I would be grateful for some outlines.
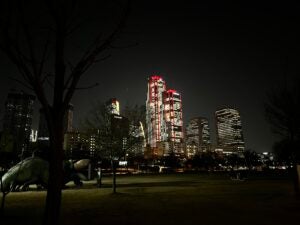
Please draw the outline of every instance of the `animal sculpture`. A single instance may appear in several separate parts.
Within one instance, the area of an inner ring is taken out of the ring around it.
[[[2,192],[7,192],[20,190],[24,191],[24,190],[28,189],[29,185],[34,184],[40,185],[47,189],[49,173],[49,163],[45,160],[38,157],[30,157],[23,160],[11,168],[10,168],[8,172],[3,175],[1,185],[0,187]],[[80,186],[83,184],[80,180],[84,176],[78,173],[77,169],[82,169],[88,164],[85,159],[84,163],[80,160],[74,164],[68,161],[64,162],[64,170],[65,180],[64,178],[65,183],[69,182],[69,181],[73,180],[76,185]],[[78,165],[78,164],[82,166],[77,166],[75,171],[74,165]]]

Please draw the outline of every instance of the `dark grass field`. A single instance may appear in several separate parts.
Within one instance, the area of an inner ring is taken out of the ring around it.
[[[106,225],[110,224],[135,225],[206,225],[215,224],[246,225],[285,225],[300,224],[300,200],[294,197],[291,182],[283,179],[257,179],[253,178],[245,181],[231,181],[228,176],[188,174],[174,174],[172,175],[151,175],[119,176],[117,180],[118,185],[117,194],[112,194],[110,177],[103,178],[103,188],[96,188],[95,181],[85,183],[83,187],[79,189],[75,188],[71,185],[63,192],[61,224],[70,224],[75,225],[88,224],[92,225],[97,224]],[[10,193],[7,197],[5,212],[0,221],[0,225],[31,225],[40,224],[45,200],[45,191],[30,191],[28,192]]]

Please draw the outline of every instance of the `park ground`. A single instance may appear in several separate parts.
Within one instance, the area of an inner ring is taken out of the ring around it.
[[[86,182],[82,188],[76,188],[70,184],[63,192],[61,216],[61,225],[112,225],[116,224],[125,225],[209,225],[213,224],[247,225],[300,225],[300,200],[294,196],[292,183],[286,179],[254,178],[243,181],[231,180],[227,175],[205,174],[166,174],[164,175],[150,175],[118,176],[117,181],[118,185],[117,194],[112,194],[111,183],[111,177],[103,177],[103,187],[97,189],[95,181]],[[5,210],[0,221],[0,225],[33,225],[41,223],[46,191],[33,191],[11,193],[7,196]]]

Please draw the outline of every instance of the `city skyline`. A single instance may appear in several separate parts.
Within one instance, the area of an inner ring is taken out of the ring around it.
[[[103,101],[115,96],[124,106],[128,103],[142,105],[145,101],[146,78],[153,74],[159,74],[182,94],[184,121],[197,116],[203,116],[209,119],[210,124],[213,124],[214,112],[218,109],[224,107],[231,107],[239,109],[243,122],[246,147],[259,152],[270,151],[273,143],[276,139],[264,117],[264,111],[263,104],[266,100],[267,93],[275,86],[284,80],[286,73],[289,78],[296,77],[299,58],[297,52],[298,44],[294,27],[298,27],[298,21],[286,16],[293,13],[287,14],[285,6],[260,4],[240,5],[227,9],[223,4],[216,6],[211,3],[200,3],[193,1],[184,5],[167,1],[140,2],[135,1],[126,29],[131,34],[121,38],[126,44],[139,43],[134,47],[112,50],[112,58],[95,65],[81,83],[82,88],[96,83],[100,85],[92,89],[78,91],[73,98],[75,126],[83,118],[92,107],[94,100],[99,99]],[[1,119],[3,116],[5,99],[10,87],[21,88],[18,84],[8,78],[17,76],[17,72],[11,65],[8,59],[1,54],[1,60],[0,73],[6,76],[1,76],[0,86]],[[214,142],[216,131],[212,126],[211,134]],[[34,124],[37,128],[37,117]]]
[[[0,132],[1,222],[12,224],[52,225],[63,224],[155,224],[235,224],[296,224],[300,219],[300,193],[300,130],[299,53],[298,29],[300,25],[298,5],[290,2],[244,1],[239,2],[190,0],[186,1],[94,0],[3,0],[0,4]]]
[[[158,148],[162,155],[168,155],[172,152],[181,157],[189,157],[202,152],[220,150],[227,152],[237,152],[242,153],[245,149],[245,145],[241,120],[240,115],[238,110],[229,108],[220,109],[215,112],[215,118],[214,123],[217,133],[216,138],[216,142],[211,142],[210,135],[210,127],[207,118],[201,117],[191,118],[183,128],[181,94],[175,90],[167,88],[166,83],[161,76],[154,75],[148,78],[148,84],[147,99],[145,107],[146,114],[145,119],[147,131],[147,138],[146,142],[151,149]],[[31,134],[36,133],[38,141],[49,141],[49,134],[42,107],[39,111],[39,121],[37,130],[27,129]],[[74,106],[70,103],[64,119],[64,134],[75,132],[76,133],[83,131],[79,129],[73,130],[73,114]],[[120,102],[115,98],[110,98],[105,104],[112,115],[120,116]],[[7,105],[20,110],[19,101],[14,100],[11,104],[8,103],[11,96],[20,96],[27,95],[22,92],[12,92],[8,93],[8,99],[6,103],[6,112],[5,117],[7,117]],[[30,129],[32,126],[32,116],[33,106],[30,115]],[[29,134],[28,136],[27,140],[29,143]],[[16,101],[17,105],[12,103]],[[13,125],[17,127],[18,123]],[[139,121],[140,125],[143,122]],[[5,122],[10,121],[6,119]]]

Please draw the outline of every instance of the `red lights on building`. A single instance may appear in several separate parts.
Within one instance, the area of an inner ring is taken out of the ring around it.
[[[167,90],[165,82],[160,76],[154,75],[148,79],[148,91],[146,105],[146,112],[147,132],[148,136],[147,143],[151,148],[163,148],[158,152],[162,152],[162,155],[167,155],[173,152],[178,155],[183,155],[183,149],[182,145],[183,141],[183,132],[182,111],[181,96],[176,90],[172,89]]]
[[[163,115],[163,107],[162,109],[163,101],[163,93],[166,89],[165,81],[159,76],[154,75],[156,76],[151,76],[148,82],[148,92],[146,104],[147,119],[148,137],[148,141],[147,139],[148,144],[152,147],[156,147],[156,143],[163,140],[162,139]]]
[[[151,75],[151,80],[159,80],[163,78],[161,76],[153,75],[152,77]]]
[[[168,92],[166,93],[176,93],[176,90],[172,89],[170,89],[166,91]]]

